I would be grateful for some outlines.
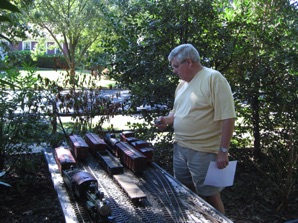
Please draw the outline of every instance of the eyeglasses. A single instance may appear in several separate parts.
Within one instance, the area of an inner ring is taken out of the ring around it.
[[[169,68],[172,69],[178,69],[179,68],[181,64],[185,63],[187,60],[186,58],[185,60],[184,60],[177,65],[169,65]]]

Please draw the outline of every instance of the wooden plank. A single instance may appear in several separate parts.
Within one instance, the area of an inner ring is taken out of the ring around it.
[[[114,175],[113,178],[114,178],[132,201],[140,201],[146,198],[146,194],[130,179],[127,175],[121,174],[119,175]]]

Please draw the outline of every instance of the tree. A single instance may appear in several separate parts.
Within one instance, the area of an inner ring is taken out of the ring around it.
[[[286,1],[275,1],[271,2],[265,1],[260,2],[248,1],[234,1],[232,6],[228,3],[224,4],[221,2],[220,6],[224,9],[220,15],[222,24],[226,24],[227,32],[232,33],[231,38],[234,42],[231,57],[231,62],[226,72],[227,75],[234,84],[235,96],[239,101],[248,103],[251,110],[248,112],[244,110],[248,107],[241,109],[239,107],[240,115],[245,117],[246,124],[253,127],[252,132],[254,139],[254,146],[256,154],[261,154],[261,130],[269,126],[263,123],[268,122],[267,118],[271,117],[272,113],[278,111],[281,106],[282,100],[277,99],[283,94],[278,94],[277,88],[283,91],[290,87],[291,89],[291,83],[295,85],[295,80],[289,81],[286,79],[295,79],[295,69],[297,74],[297,70],[295,49],[297,49],[297,44],[295,40],[297,33],[297,11]],[[286,97],[294,99],[292,94],[296,91],[290,90],[291,94]],[[289,106],[289,112],[293,110]],[[253,115],[249,117],[246,115]]]
[[[86,55],[87,51],[93,43],[98,40],[105,28],[104,18],[101,9],[102,2],[99,0],[62,0],[47,1],[45,0],[37,0],[39,1],[34,1],[32,5],[24,10],[29,19],[29,22],[39,27],[40,31],[47,33],[54,39],[57,45],[64,56],[68,65],[70,72],[70,80],[71,84],[75,84],[75,70],[80,64],[82,60]],[[65,44],[65,50],[63,44]]]
[[[296,109],[297,99],[297,24],[297,5],[292,4],[287,0],[273,0],[251,1],[245,0],[227,1],[223,0],[211,1],[182,0],[178,1],[158,1],[143,0],[134,1],[130,4],[118,1],[121,14],[111,16],[109,30],[117,35],[105,41],[105,46],[113,57],[113,77],[130,90],[138,104],[144,100],[158,102],[172,101],[176,84],[178,80],[167,67],[167,56],[171,49],[181,43],[191,43],[199,49],[203,64],[221,71],[226,76],[232,87],[236,101],[238,117],[243,118],[236,130],[236,135],[232,146],[235,148],[252,147],[255,155],[255,163],[274,186],[276,191],[280,196],[276,199],[278,210],[285,206],[297,179],[296,169],[298,160],[297,137],[297,120]],[[145,114],[148,122],[152,121],[152,116],[160,114]],[[243,135],[249,135],[252,140],[242,140]]]
[[[1,5],[0,7],[1,11],[6,11],[4,10],[6,10],[10,12],[18,13],[20,12],[18,8],[14,5],[9,2],[10,1],[4,0],[3,0]],[[0,22],[2,23],[7,22],[12,23],[11,18],[10,20],[9,16],[4,13],[3,15],[2,12],[1,13],[0,18]],[[0,38],[7,39],[5,40],[10,41],[10,39],[6,36],[4,34],[0,33]]]
[[[296,36],[298,35],[297,23],[298,13],[297,8],[287,0],[279,1],[250,1],[242,0],[233,2],[233,4],[223,1],[217,1],[222,10],[219,16],[220,20],[226,27],[235,43],[230,55],[231,61],[225,72],[233,84],[236,98],[238,103],[237,112],[243,119],[236,130],[238,139],[242,137],[242,132],[253,137],[253,148],[257,167],[264,175],[275,193],[269,195],[276,201],[277,212],[285,208],[293,190],[297,177],[298,156],[297,137],[297,111],[296,106],[297,102],[297,78],[298,72],[297,62],[298,57]]]
[[[172,70],[167,66],[168,62],[167,57],[172,48],[182,43],[190,42],[198,48],[203,56],[207,59],[212,57],[207,44],[211,38],[218,39],[222,38],[219,25],[212,22],[215,15],[210,1],[156,1],[143,0],[139,1],[133,1],[129,4],[124,1],[118,1],[117,4],[119,14],[110,16],[110,24],[108,27],[111,33],[116,34],[104,41],[104,46],[112,57],[111,59],[113,68],[112,76],[127,88],[131,89],[132,95],[136,95],[135,100],[135,106],[141,104],[144,100],[148,102],[152,101],[158,103],[172,102],[175,88],[178,78],[172,74]],[[202,41],[200,35],[206,36]]]

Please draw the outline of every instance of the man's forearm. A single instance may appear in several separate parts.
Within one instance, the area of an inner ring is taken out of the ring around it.
[[[232,136],[233,136],[234,128],[235,119],[233,118],[231,119],[227,119],[223,120],[222,127],[222,135],[221,140],[220,147],[225,148],[229,148]]]

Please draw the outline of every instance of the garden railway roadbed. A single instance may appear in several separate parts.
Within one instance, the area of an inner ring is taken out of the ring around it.
[[[197,195],[175,180],[171,175],[154,163],[147,167],[145,171],[140,175],[136,175],[128,169],[124,168],[124,175],[137,185],[145,195],[146,198],[138,202],[132,202],[120,185],[104,170],[98,160],[90,154],[84,163],[79,163],[79,168],[92,174],[97,179],[99,190],[104,193],[105,198],[109,203],[111,207],[115,223],[156,223],[184,223],[201,223],[231,223],[232,221],[216,210]],[[69,193],[64,184],[53,154],[54,149],[48,148],[44,152],[55,189],[63,211],[66,223],[75,222],[92,222],[88,214],[80,203]]]

